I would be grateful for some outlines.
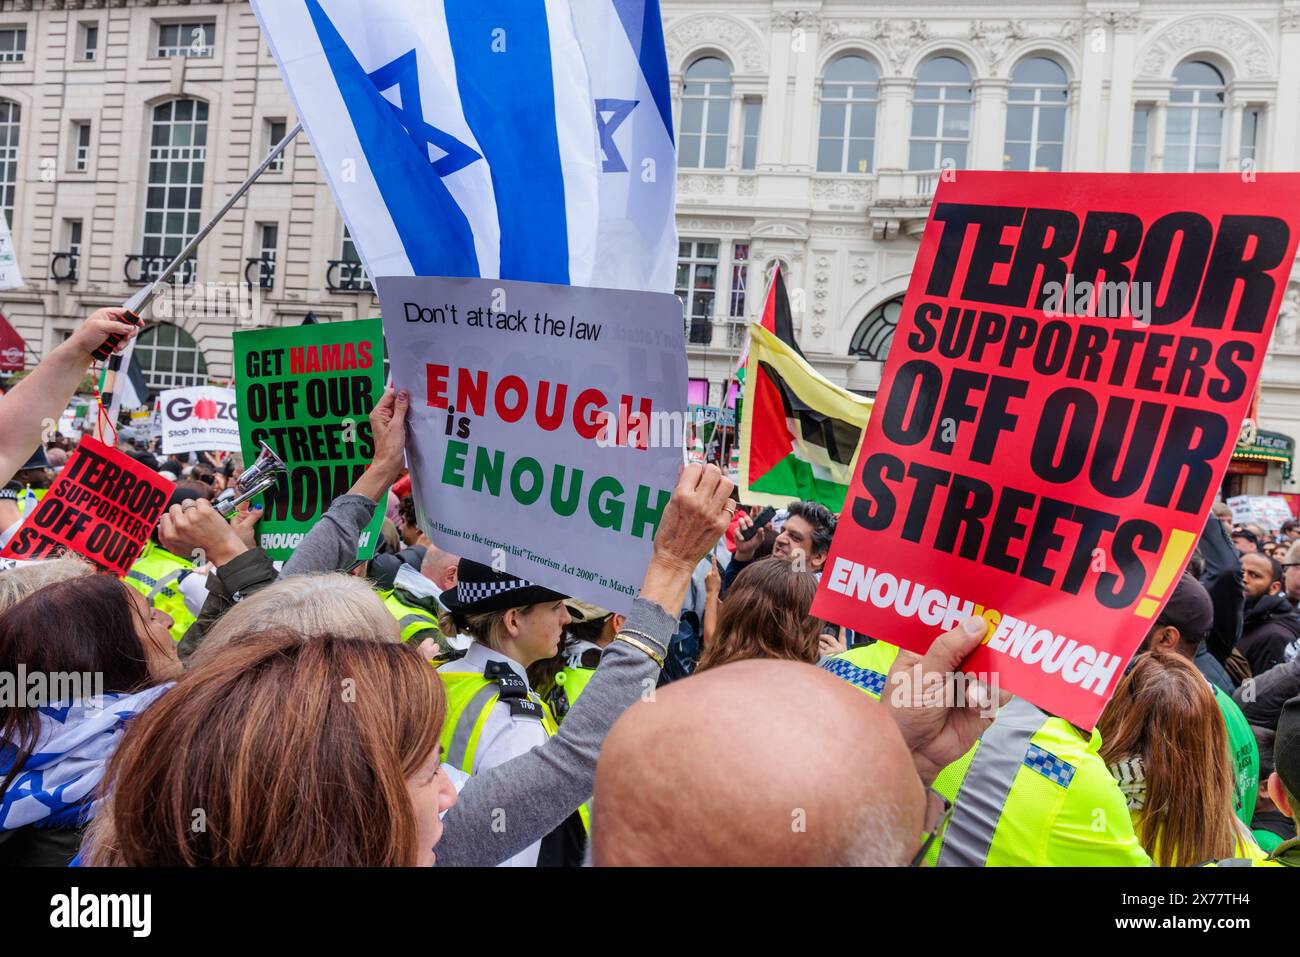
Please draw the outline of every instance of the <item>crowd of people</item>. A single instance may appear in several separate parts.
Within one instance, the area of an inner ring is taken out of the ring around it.
[[[748,509],[715,465],[685,465],[658,526],[640,590],[626,616],[438,548],[419,527],[404,464],[408,394],[388,389],[371,414],[374,462],[280,564],[256,545],[259,508],[245,504],[228,519],[214,505],[233,494],[234,461],[213,455],[165,456],[123,441],[121,449],[177,486],[144,552],[121,579],[71,555],[0,570],[0,674],[95,675],[94,692],[61,701],[5,700],[0,711],[0,863],[49,866],[380,865],[428,866],[717,865],[1300,865],[1300,526],[1236,525],[1216,506],[1188,566],[1092,731],[994,687],[949,680],[988,633],[979,616],[937,636],[924,656],[818,619],[810,610],[835,529],[836,515],[815,501]],[[135,334],[111,309],[96,313],[0,402],[0,540],[12,534],[67,460],[68,442],[44,439],[100,346],[111,334]],[[378,508],[386,515],[374,557],[358,562],[358,541]]]

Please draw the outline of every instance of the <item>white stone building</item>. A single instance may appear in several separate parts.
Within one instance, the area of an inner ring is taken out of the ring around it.
[[[718,402],[735,364],[745,322],[760,309],[765,278],[778,259],[787,273],[802,348],[830,379],[864,392],[874,390],[941,167],[1079,171],[1280,171],[1300,168],[1300,0],[1020,0],[875,0],[661,0],[679,143],[679,292],[686,311],[693,402]],[[120,303],[221,204],[296,117],[247,3],[152,0],[0,0],[0,203],[10,218],[27,288],[0,294],[0,308],[26,337],[34,360],[92,307]],[[306,140],[300,136],[279,168],[268,172],[200,250],[193,270],[203,283],[259,283],[256,322],[274,324],[378,315],[378,307]],[[1258,450],[1235,460],[1227,491],[1297,490],[1288,466],[1300,427],[1300,275],[1297,269],[1264,371]],[[230,332],[238,318],[215,313],[209,308],[178,309],[148,332],[140,355],[157,385],[230,376]]]

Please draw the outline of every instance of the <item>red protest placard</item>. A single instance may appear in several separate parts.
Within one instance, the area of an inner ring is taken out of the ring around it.
[[[1300,175],[1143,175],[962,172],[939,186],[812,613],[914,651],[924,651],[938,633],[977,613],[990,623],[985,642],[962,664],[965,671],[995,675],[1001,688],[1090,729],[1171,592],[1201,533],[1251,399],[1295,254]]]
[[[0,553],[1,558],[28,559],[44,558],[66,549],[122,576],[138,557],[153,530],[175,486],[154,471],[93,438],[85,437],[70,457],[56,481]]]

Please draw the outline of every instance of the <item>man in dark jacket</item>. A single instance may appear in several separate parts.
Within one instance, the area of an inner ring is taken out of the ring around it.
[[[1300,639],[1300,616],[1288,600],[1284,591],[1282,566],[1274,559],[1259,552],[1242,556],[1245,603],[1245,613],[1242,636],[1237,647],[1248,661],[1255,675],[1260,675],[1288,658],[1288,646]]]
[[[1235,685],[1223,667],[1240,639],[1243,616],[1243,584],[1240,560],[1223,523],[1211,514],[1202,533],[1193,560],[1187,569],[1206,589],[1213,606],[1213,624],[1196,654],[1196,665],[1216,685],[1230,695]]]
[[[1283,708],[1279,718],[1274,743],[1273,754],[1274,772],[1268,777],[1267,787],[1268,793],[1277,809],[1290,816],[1294,824],[1300,817],[1300,747],[1300,696],[1288,702]],[[1270,861],[1289,866],[1300,866],[1300,838],[1293,838],[1274,849],[1270,855]]]

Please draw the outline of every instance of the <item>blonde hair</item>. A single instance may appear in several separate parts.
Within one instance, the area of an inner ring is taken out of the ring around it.
[[[320,573],[293,576],[266,587],[235,605],[217,620],[191,659],[196,665],[233,640],[252,633],[282,628],[310,637],[332,634],[401,643],[400,627],[372,587],[363,579],[339,573]]]
[[[50,585],[94,574],[94,566],[78,558],[69,557],[37,562],[16,567],[0,574],[0,612],[3,612],[31,594]]]
[[[505,631],[504,618],[507,610],[499,610],[474,614],[466,614],[462,617],[466,625],[461,629],[450,612],[444,611],[440,612],[438,618],[441,631],[448,638],[456,637],[462,631],[476,642],[496,651],[500,651],[505,647],[508,637]]]
[[[439,614],[439,624],[443,635],[450,638],[457,636],[462,630],[476,642],[494,651],[503,653],[509,645],[510,637],[505,626],[505,617],[508,611],[515,610],[522,615],[528,614],[545,602],[518,606],[514,608],[478,613],[463,614],[465,627],[460,630],[451,613],[444,611]]]

